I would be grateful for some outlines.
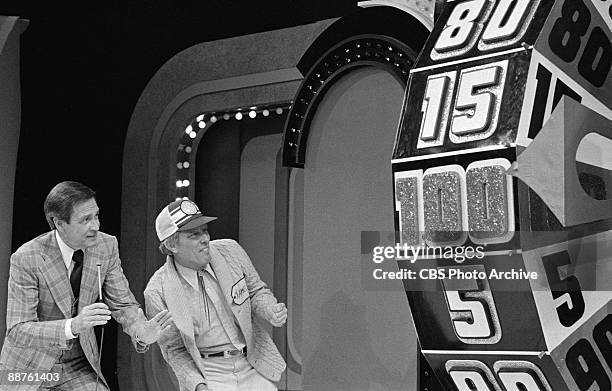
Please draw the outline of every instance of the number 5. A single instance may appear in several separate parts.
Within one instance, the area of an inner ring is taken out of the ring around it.
[[[542,257],[552,296],[555,301],[561,297],[567,295],[568,300],[565,301],[556,308],[560,323],[566,327],[570,327],[576,323],[583,315],[585,310],[585,304],[579,281],[575,276],[571,275],[565,278],[560,278],[559,268],[566,265],[571,265],[569,254],[566,250],[547,255]]]
[[[496,344],[501,338],[502,334],[501,327],[494,300],[487,280],[451,279],[443,279],[442,282],[449,312],[456,335],[462,342],[470,344]],[[467,272],[484,272],[484,266],[480,265],[472,266],[458,266],[452,267]],[[450,275],[447,268],[438,268],[444,269],[446,276]]]

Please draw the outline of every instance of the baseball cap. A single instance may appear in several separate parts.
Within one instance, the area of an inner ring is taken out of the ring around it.
[[[193,201],[184,199],[172,202],[163,209],[156,218],[156,232],[159,240],[162,241],[178,231],[183,231],[192,229],[217,219],[217,217],[204,216]]]

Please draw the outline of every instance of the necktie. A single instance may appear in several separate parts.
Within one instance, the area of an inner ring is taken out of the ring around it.
[[[82,250],[76,250],[73,254],[72,259],[75,263],[75,264],[70,275],[70,281],[71,287],[76,300],[79,296],[81,281],[83,261],[84,255]]]
[[[200,289],[201,289],[205,305],[205,315],[207,319],[208,323],[209,328],[210,326],[210,314],[208,302],[208,296],[206,293],[205,287],[204,276],[203,275],[204,271],[197,273],[199,282],[200,284]]]

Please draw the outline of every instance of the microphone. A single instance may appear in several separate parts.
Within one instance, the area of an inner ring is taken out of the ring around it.
[[[102,295],[101,276],[101,263],[98,261],[96,264],[97,267],[98,283],[99,301],[102,302]]]
[[[96,385],[95,390],[98,390],[99,379],[99,375],[102,371],[101,366],[101,357],[104,338],[104,325],[101,328],[101,335],[100,339],[98,359],[96,375]],[[96,264],[97,269],[98,283],[98,294],[99,292],[98,302],[103,302],[102,295],[102,291],[101,268],[101,263],[98,261]]]

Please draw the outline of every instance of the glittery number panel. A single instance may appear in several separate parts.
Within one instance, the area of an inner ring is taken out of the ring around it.
[[[423,239],[421,234],[424,230],[423,198],[422,183],[422,170],[415,170],[396,173],[395,180],[395,192],[397,200],[396,202],[400,217],[399,221],[400,241],[404,243],[417,245],[422,243]]]
[[[519,41],[523,37],[540,1],[526,0],[501,0],[497,2],[484,0],[469,0],[455,5],[450,12],[445,24],[439,34],[430,53],[430,59],[439,61],[462,56],[475,47],[481,52],[487,52],[493,49],[506,49]]]
[[[401,242],[409,245],[448,246],[460,246],[466,243],[479,244],[490,244],[507,243],[512,239],[515,228],[515,194],[512,178],[504,172],[510,165],[510,160],[503,158],[494,158],[468,163],[466,167],[459,164],[452,164],[395,172],[396,211],[398,215]]]
[[[465,344],[486,345],[496,344],[501,340],[502,334],[500,320],[489,282],[486,278],[475,280],[462,279],[452,280],[441,280],[448,310],[456,337]],[[477,265],[469,266],[452,266],[453,269],[462,269],[467,272],[472,271],[485,272],[485,265]],[[449,268],[439,267],[438,271],[445,270],[448,275]]]
[[[398,268],[413,270],[420,278],[415,280],[404,280],[404,285],[421,345],[424,352],[433,351],[469,351],[541,351],[546,349],[529,281],[525,280],[492,278],[488,277],[493,270],[498,272],[525,269],[524,258],[519,254],[508,255],[508,251],[497,251],[492,254],[487,252],[483,258],[466,259],[463,263],[457,263],[453,258],[421,257],[413,263],[409,260],[398,260]],[[446,278],[442,279],[442,275],[450,277],[452,271],[459,271],[465,275],[471,272],[479,276],[466,278]]]
[[[459,391],[488,390],[499,390],[501,384],[506,390],[519,391],[538,391],[543,390],[552,391],[548,381],[540,369],[536,365],[528,361],[510,360],[501,360],[494,362],[492,370],[482,362],[477,360],[450,360],[445,363],[445,368],[448,374]],[[472,385],[476,385],[475,389]]]
[[[530,44],[534,43],[553,2],[552,0],[458,0],[460,1],[447,2],[420,56],[416,66],[422,67],[470,58],[474,58],[519,48],[523,43]]]
[[[422,106],[423,117],[419,133],[417,148],[442,145],[448,127],[451,142],[458,144],[488,138],[496,130],[502,95],[505,83],[508,61],[507,60],[450,72],[431,75],[427,79],[425,94]],[[450,106],[451,98],[454,98],[454,107]]]
[[[454,165],[431,168],[423,174],[423,206],[425,223],[424,239],[428,245],[461,245],[466,240],[465,219],[465,197],[466,189],[464,183],[465,174],[460,166]]]
[[[530,52],[521,51],[500,56],[492,59],[486,58],[467,63],[453,64],[432,69],[414,70],[411,76],[408,95],[406,99],[394,155],[394,160],[445,152],[456,151],[486,147],[499,147],[508,146],[515,141],[526,83],[530,57]]]
[[[473,242],[481,244],[498,242],[503,243],[511,239],[514,229],[514,208],[512,186],[512,180],[504,173],[508,167],[508,161],[504,159],[492,159],[488,161],[473,162],[469,165],[466,176],[466,185],[469,190],[467,197],[468,219],[468,229]]]
[[[428,356],[429,360],[435,364],[435,370],[445,390],[470,391],[571,391],[565,384],[560,375],[550,377],[549,373],[555,373],[556,369],[550,356],[504,355],[502,351],[498,353],[482,355],[468,358],[463,355],[443,355],[433,354]]]

